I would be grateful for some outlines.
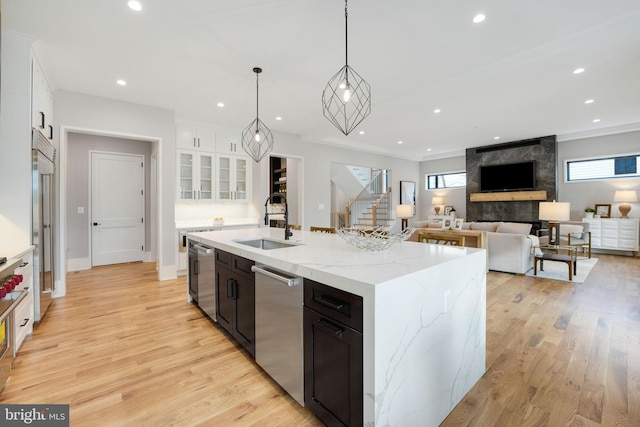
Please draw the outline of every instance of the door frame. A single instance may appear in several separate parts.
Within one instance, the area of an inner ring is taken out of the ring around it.
[[[126,153],[98,150],[88,150],[88,159],[89,183],[88,188],[89,192],[88,199],[88,218],[93,218],[93,184],[93,155],[97,154],[118,155],[136,157],[141,158],[142,166],[142,172],[143,188],[147,189],[146,174],[146,167],[145,156],[140,154]],[[89,229],[88,235],[89,239],[88,254],[91,266],[93,269],[93,227],[90,220],[87,225]],[[146,240],[146,221],[147,223],[145,198],[143,195],[142,200],[142,216],[143,218],[142,239],[144,243]],[[145,247],[142,254],[142,262],[147,261],[145,254],[147,251]],[[149,182],[149,191],[151,191],[151,186]],[[149,249],[153,252],[153,247]]]
[[[151,157],[152,169],[156,172],[152,180],[156,183],[155,191],[151,190],[150,215],[152,235],[151,244],[152,258],[157,260],[158,279],[163,280],[165,262],[162,247],[162,242],[170,240],[173,235],[164,235],[162,227],[162,195],[159,190],[163,172],[162,167],[163,156],[162,145],[162,138],[158,137],[141,135],[64,125],[60,124],[59,140],[60,144],[58,179],[56,183],[59,195],[55,209],[57,217],[57,248],[56,266],[60,275],[56,280],[56,290],[53,296],[54,298],[66,296],[67,252],[67,192],[68,146],[67,141],[69,133],[75,133],[147,141],[152,143],[152,153],[157,153]]]

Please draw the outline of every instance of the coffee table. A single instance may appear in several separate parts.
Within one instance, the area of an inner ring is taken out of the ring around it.
[[[574,275],[577,271],[577,246],[561,245],[541,245],[537,248],[541,251],[535,251],[534,260],[534,275],[537,275],[537,265],[540,260],[540,271],[543,271],[544,261],[550,261],[563,262],[567,264],[569,268],[569,280],[571,281]]]

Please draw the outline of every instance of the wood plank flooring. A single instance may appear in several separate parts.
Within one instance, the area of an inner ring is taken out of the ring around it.
[[[254,363],[248,354],[186,300],[186,279],[157,282],[154,264],[124,264],[68,274],[67,296],[56,300],[32,336],[27,338],[14,363],[12,376],[0,399],[0,403],[70,403],[72,426],[312,426],[323,425],[308,411],[297,404]],[[583,285],[494,272],[488,273],[487,318],[487,372],[441,425],[446,426],[640,426],[640,258],[596,255],[600,259]]]

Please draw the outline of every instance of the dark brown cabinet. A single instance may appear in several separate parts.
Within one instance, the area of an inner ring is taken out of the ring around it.
[[[363,352],[362,329],[362,298],[358,296],[327,286],[305,278],[304,285],[304,352],[305,374],[305,405],[321,420],[328,426],[361,426],[363,422]]]
[[[255,262],[223,251],[216,250],[216,290],[217,300],[216,304],[218,324],[230,333],[251,355],[255,356],[255,274],[251,271],[251,267]]]

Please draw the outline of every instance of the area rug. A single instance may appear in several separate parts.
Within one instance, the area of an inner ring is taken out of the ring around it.
[[[527,276],[564,281],[569,281],[568,270],[567,264],[563,262],[547,261],[544,262],[544,271],[540,271],[539,267],[536,276],[534,276],[534,272],[533,268],[526,273]],[[599,260],[596,258],[585,258],[579,257],[577,263],[577,274],[574,275],[572,282],[579,283],[583,283],[592,269]]]

